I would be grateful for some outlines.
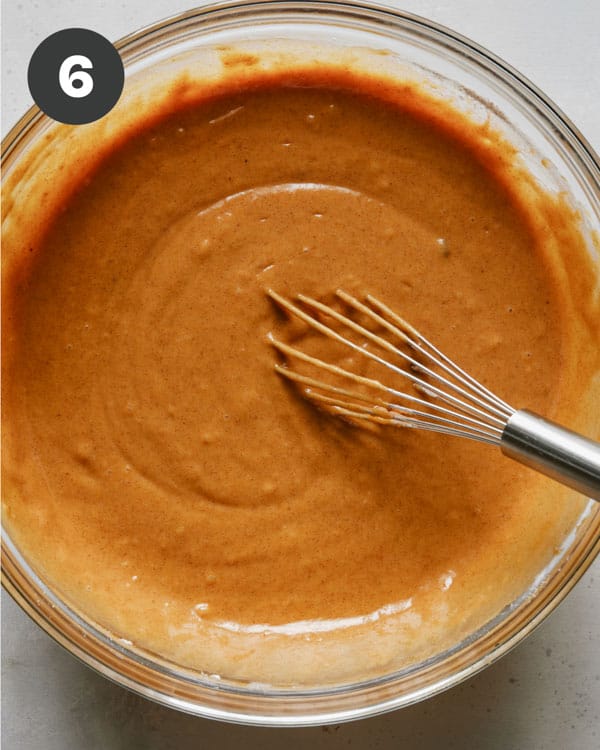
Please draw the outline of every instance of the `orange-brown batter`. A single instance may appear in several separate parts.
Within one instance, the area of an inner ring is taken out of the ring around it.
[[[348,74],[305,71],[293,86],[271,78],[182,107],[177,102],[114,147],[50,216],[26,260],[7,282],[4,392],[5,520],[26,555],[71,602],[117,636],[189,665],[229,677],[288,683],[344,680],[409,663],[467,634],[526,588],[577,516],[581,504],[558,502],[552,484],[483,446],[418,431],[362,430],[320,413],[273,373],[275,355],[266,336],[290,337],[290,323],[265,296],[266,289],[324,297],[340,286],[357,293],[371,292],[402,314],[459,363],[516,407],[526,406],[552,418],[579,393],[566,361],[577,349],[567,316],[566,293],[545,249],[547,234],[509,183],[511,151],[449,111],[434,110],[414,91],[392,90]]]

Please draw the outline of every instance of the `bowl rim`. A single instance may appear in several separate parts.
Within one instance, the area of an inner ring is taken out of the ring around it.
[[[443,691],[476,674],[508,652],[526,637],[558,606],[600,553],[600,512],[596,512],[584,538],[577,541],[576,547],[583,545],[585,551],[569,575],[548,591],[541,589],[542,601],[519,627],[479,657],[442,679],[406,694],[397,695],[365,705],[295,713],[223,709],[194,702],[136,680],[100,658],[92,648],[91,639],[100,639],[108,651],[115,650],[115,643],[99,630],[83,619],[45,585],[23,558],[3,527],[2,532],[2,585],[21,608],[60,645],[85,664],[112,681],[158,703],[195,715],[241,724],[286,727],[336,723],[364,718],[407,706]],[[530,81],[502,59],[470,39],[436,22],[383,4],[356,0],[312,0],[306,3],[299,0],[222,0],[197,7],[152,23],[121,38],[115,45],[127,62],[137,49],[157,35],[188,22],[199,23],[222,16],[256,21],[262,12],[336,13],[413,32],[418,29],[423,34],[442,40],[454,52],[468,58],[477,68],[502,79],[531,107],[540,110],[568,145],[590,177],[594,195],[600,203],[600,159],[590,144],[566,115]],[[2,164],[31,130],[46,117],[35,104],[19,119],[2,140]],[[368,680],[357,684],[311,691],[274,691],[268,695],[275,700],[291,701],[319,695],[346,695],[377,684],[378,680]],[[50,618],[48,607],[54,612],[59,608],[66,619],[89,636],[85,648]],[[472,635],[474,641],[497,620],[502,625],[508,620],[504,609],[496,618]],[[36,586],[38,594],[34,599],[23,591],[20,576]],[[526,593],[505,609],[517,612],[530,593]],[[139,662],[140,656],[124,647],[120,652]],[[213,683],[206,686],[209,690],[229,692],[229,685],[221,688]],[[400,673],[385,675],[384,682],[391,683]],[[241,696],[256,697],[256,692],[242,689]],[[151,660],[146,660],[151,672],[159,665]],[[456,647],[457,653],[470,645],[464,641]],[[452,649],[434,657],[440,659],[452,653]],[[186,679],[180,669],[178,677]],[[414,668],[423,669],[425,662]]]
[[[585,137],[563,110],[528,78],[502,58],[470,38],[444,25],[417,14],[411,13],[383,3],[361,0],[216,0],[158,20],[120,38],[113,44],[121,54],[126,54],[138,44],[150,36],[191,19],[202,19],[233,12],[240,17],[267,8],[278,10],[326,11],[351,12],[357,15],[364,15],[365,10],[382,23],[404,21],[446,38],[452,48],[476,59],[485,69],[506,74],[518,91],[532,96],[556,121],[563,135],[570,134],[574,141],[571,145],[596,177],[596,181],[600,183],[600,157]],[[34,103],[2,138],[1,149],[2,161],[9,155],[8,149],[22,136],[23,132],[45,116],[43,112]]]
[[[580,545],[588,548],[571,574],[550,591],[543,591],[543,605],[531,614],[525,613],[524,623],[508,636],[498,641],[480,657],[441,680],[404,695],[398,695],[363,706],[288,713],[268,710],[270,701],[298,701],[315,696],[346,696],[365,687],[377,687],[376,682],[384,685],[398,678],[398,673],[386,675],[378,681],[374,680],[317,691],[273,691],[266,696],[263,691],[256,693],[250,690],[241,691],[241,697],[263,696],[268,699],[261,712],[226,709],[195,703],[130,676],[101,658],[103,652],[117,654],[116,665],[121,654],[131,657],[138,665],[145,661],[150,672],[157,672],[161,665],[142,659],[124,647],[120,647],[107,635],[85,621],[54,593],[29,566],[2,528],[2,586],[21,609],[60,646],[98,674],[139,695],[160,704],[189,714],[235,724],[282,727],[298,727],[342,723],[370,717],[409,706],[436,695],[473,677],[508,653],[532,633],[563,600],[577,583],[600,552],[600,508],[596,513],[596,522],[586,535],[592,540],[579,540]],[[490,623],[485,623],[481,628],[452,650],[459,655],[482,635],[493,642],[494,636],[488,631]],[[34,581],[36,598],[24,594],[19,577]],[[519,614],[521,604],[533,598],[527,592],[505,609]],[[506,618],[504,609],[492,622],[497,622],[499,627],[505,623]],[[431,662],[447,658],[449,651],[433,656]],[[65,626],[61,628],[56,619],[57,610]],[[222,692],[218,685],[211,684],[207,689]],[[423,662],[411,669],[423,669]],[[84,632],[83,647],[79,630]],[[227,685],[225,692],[235,692]]]

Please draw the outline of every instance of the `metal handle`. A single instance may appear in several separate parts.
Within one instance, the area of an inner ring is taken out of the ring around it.
[[[600,443],[588,439],[526,410],[519,410],[510,417],[501,436],[501,449],[504,454],[600,502]]]

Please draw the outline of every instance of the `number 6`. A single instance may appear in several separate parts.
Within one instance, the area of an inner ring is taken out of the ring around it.
[[[59,83],[63,92],[69,96],[75,98],[82,98],[90,94],[94,86],[94,82],[92,76],[83,70],[71,71],[75,65],[85,69],[93,69],[92,61],[84,55],[71,55],[64,60],[59,69]],[[74,86],[74,82],[80,82],[79,86]]]

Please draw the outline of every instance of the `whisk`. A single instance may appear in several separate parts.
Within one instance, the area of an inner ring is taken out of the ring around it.
[[[500,447],[502,453],[596,500],[600,500],[600,443],[595,442],[525,409],[515,410],[447,357],[411,325],[375,297],[368,294],[363,302],[343,290],[338,290],[335,295],[351,310],[361,315],[364,322],[374,324],[392,337],[385,337],[323,302],[301,294],[293,302],[270,289],[268,294],[280,307],[312,328],[411,383],[413,394],[319,358],[269,335],[270,342],[285,356],[286,363],[274,365],[277,372],[300,387],[305,398],[331,413],[350,419],[400,427],[417,428],[470,439]],[[321,378],[297,371],[290,364],[295,360],[302,361],[320,374]],[[321,377],[325,371],[346,383],[348,387],[325,382]],[[383,357],[370,349],[371,343],[387,354]]]

